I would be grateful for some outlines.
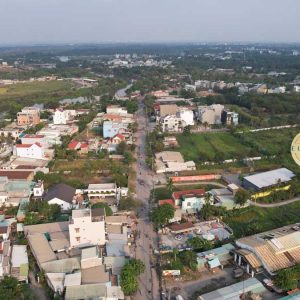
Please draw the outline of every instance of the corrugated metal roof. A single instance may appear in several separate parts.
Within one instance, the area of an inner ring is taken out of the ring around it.
[[[87,284],[89,285],[71,286],[66,288],[66,292],[65,297],[66,300],[73,300],[90,299],[102,297],[106,297],[107,293],[107,288],[105,285],[101,284]]]

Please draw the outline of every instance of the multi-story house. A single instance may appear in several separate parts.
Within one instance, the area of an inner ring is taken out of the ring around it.
[[[21,112],[17,113],[17,125],[20,126],[34,126],[40,123],[40,112],[38,108],[32,107],[24,107]]]

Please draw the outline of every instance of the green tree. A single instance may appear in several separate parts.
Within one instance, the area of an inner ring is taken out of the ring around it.
[[[179,255],[181,262],[186,266],[190,268],[190,269],[195,271],[197,268],[197,254],[193,251],[189,251],[188,250],[181,252]]]
[[[121,282],[120,284],[125,295],[131,295],[135,293],[138,289],[138,282],[137,277],[144,272],[145,268],[145,267],[144,263],[140,260],[135,259],[131,259],[130,261],[126,263],[122,269],[121,274]]]
[[[109,204],[103,203],[97,203],[93,204],[91,208],[93,209],[96,208],[104,208],[105,210],[106,216],[111,216],[113,213],[112,209],[107,205]]]
[[[296,266],[291,268],[279,270],[277,273],[276,277],[274,278],[274,282],[276,286],[277,286],[285,291],[291,290],[297,288],[299,282],[300,276],[300,265],[298,265]]]
[[[126,142],[122,141],[121,143],[117,145],[116,152],[119,154],[123,155],[127,149],[127,145]]]
[[[34,225],[38,223],[39,223],[39,218],[38,213],[34,212],[27,212],[24,221],[24,225]]]
[[[187,243],[196,251],[205,251],[209,250],[213,248],[213,244],[209,241],[199,237],[192,237],[194,238],[190,238]]]
[[[154,209],[152,215],[152,219],[156,226],[161,226],[167,224],[171,218],[172,219],[174,217],[175,209],[173,206],[167,203],[166,203]]]
[[[172,178],[168,178],[167,184],[167,188],[170,193],[173,193],[174,189],[174,186]]]
[[[247,201],[250,197],[250,196],[249,192],[245,190],[240,188],[240,190],[239,188],[234,196],[235,203],[241,206],[245,205]]]
[[[18,281],[16,278],[12,277],[5,276],[1,281],[0,284],[0,294],[1,299],[5,300],[9,300],[18,299],[20,295],[20,290],[18,286]]]

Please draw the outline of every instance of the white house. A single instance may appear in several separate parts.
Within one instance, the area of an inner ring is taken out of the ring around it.
[[[203,206],[205,203],[205,199],[204,197],[188,196],[188,195],[182,197],[181,208],[182,212],[187,213],[195,213],[201,210]]]
[[[81,209],[79,210],[72,210],[72,218],[69,224],[69,229],[70,243],[71,247],[83,247],[95,245],[105,245],[105,223],[104,219],[105,215],[105,209]]]
[[[50,204],[56,204],[60,205],[61,209],[65,211],[72,209],[76,204],[76,189],[63,183],[62,183],[54,185],[47,190],[43,199],[49,203]]]
[[[111,114],[124,115],[122,114],[126,115],[128,113],[126,109],[118,105],[110,105],[108,106],[107,106],[106,110],[107,114]]]
[[[44,193],[44,188],[43,181],[39,181],[34,185],[33,190],[33,196],[36,197],[42,197]]]
[[[49,144],[45,136],[46,135],[30,134],[25,134],[21,139],[22,144],[33,144],[37,143],[41,145],[44,148],[49,148]]]
[[[42,146],[38,143],[33,143],[35,144],[17,144],[15,145],[14,154],[19,157],[24,158],[43,159],[45,159],[44,150]]]
[[[182,127],[181,118],[175,115],[168,115],[160,118],[160,123],[162,127],[162,131],[165,132],[180,132]]]
[[[73,115],[72,111],[60,109],[56,109],[56,110],[53,116],[53,124],[56,125],[64,125],[68,123]]]
[[[194,124],[194,114],[192,110],[186,109],[180,109],[177,114],[177,116],[181,119],[182,123],[182,127],[189,126],[193,126]]]
[[[116,184],[114,183],[106,183],[102,184],[90,184],[88,185],[88,189],[85,191],[88,193],[88,197],[90,200],[93,199],[97,199],[109,197],[116,197],[117,195],[118,189]]]

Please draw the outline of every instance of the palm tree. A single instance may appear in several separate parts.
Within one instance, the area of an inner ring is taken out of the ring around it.
[[[167,189],[172,193],[174,190],[174,186],[172,178],[169,178],[167,184]]]

